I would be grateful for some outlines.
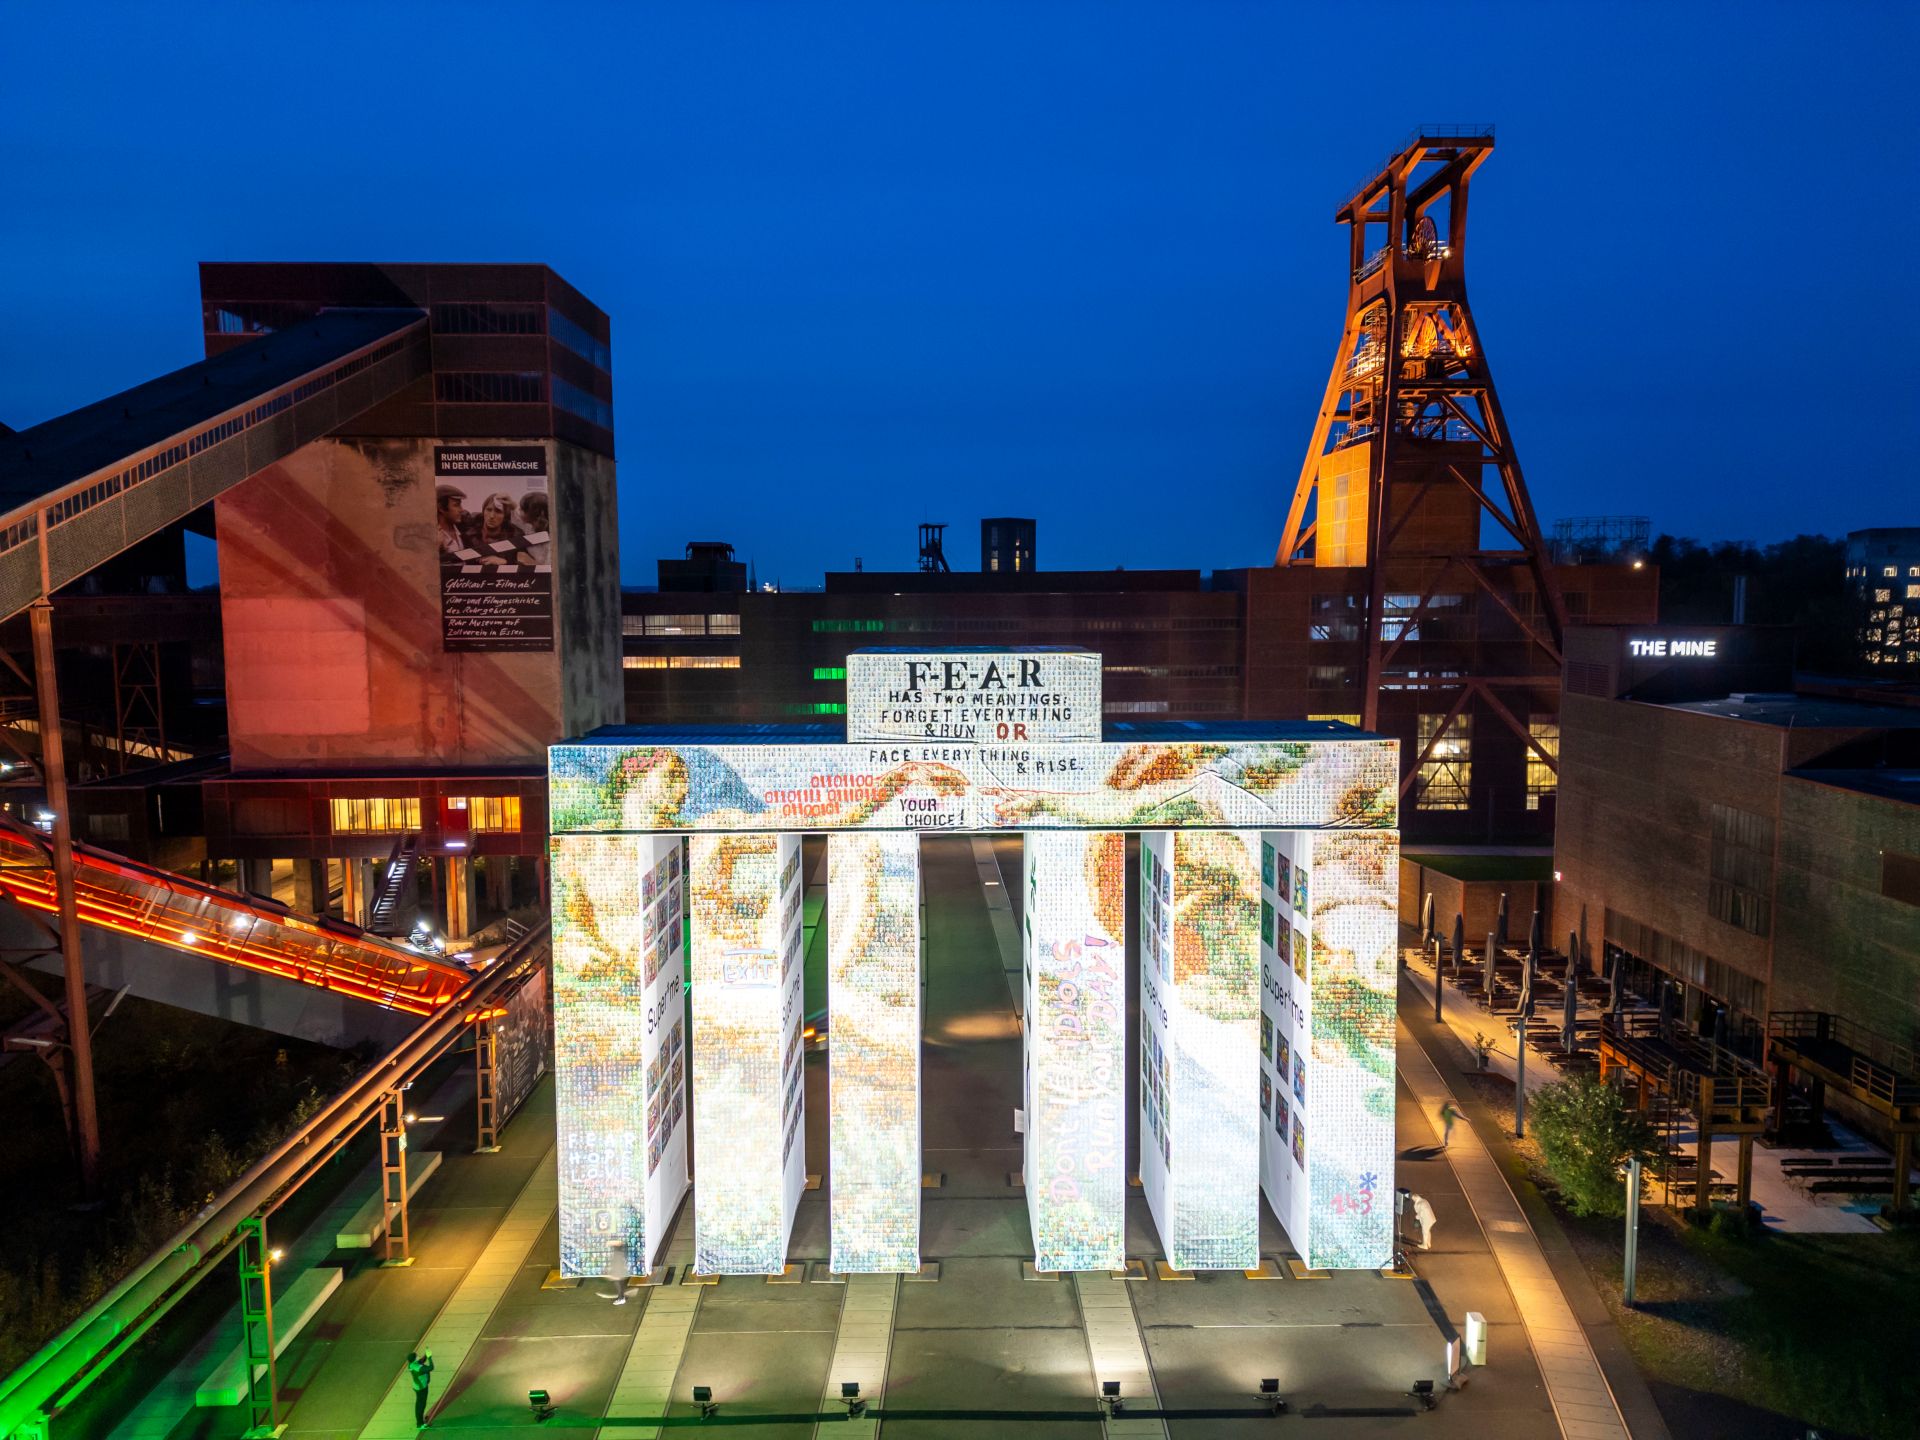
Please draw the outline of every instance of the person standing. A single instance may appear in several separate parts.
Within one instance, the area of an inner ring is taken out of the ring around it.
[[[424,1349],[418,1353],[410,1352],[407,1361],[407,1370],[413,1389],[415,1422],[417,1428],[428,1428],[427,1410],[431,1377],[434,1367],[430,1349]]]
[[[1448,1149],[1452,1131],[1456,1123],[1461,1117],[1461,1113],[1449,1098],[1440,1107],[1439,1116],[1442,1128],[1442,1150]]]
[[[1420,1248],[1424,1251],[1430,1250],[1432,1229],[1436,1219],[1435,1213],[1430,1203],[1424,1195],[1416,1194],[1412,1196],[1411,1205],[1413,1216],[1420,1229]]]

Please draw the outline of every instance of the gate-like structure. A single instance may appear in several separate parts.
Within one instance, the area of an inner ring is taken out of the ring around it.
[[[858,652],[848,658],[849,727],[609,728],[550,752],[561,1270],[600,1275],[616,1247],[650,1270],[687,1184],[685,1118],[697,1115],[702,1157],[693,1189],[697,1272],[779,1273],[803,1182],[800,837],[828,836],[828,971],[832,1267],[841,1271],[908,1272],[920,1264],[920,838],[1017,831],[1025,837],[1025,1185],[1040,1270],[1123,1268],[1125,1183],[1132,1155],[1168,1259],[1177,1269],[1256,1267],[1262,1190],[1313,1267],[1379,1268],[1390,1261],[1398,744],[1332,723],[1100,726],[1099,656],[1058,651]],[[1124,1018],[1131,990],[1143,1017],[1138,1105],[1129,1117]],[[1129,832],[1141,834],[1137,869],[1127,866]]]

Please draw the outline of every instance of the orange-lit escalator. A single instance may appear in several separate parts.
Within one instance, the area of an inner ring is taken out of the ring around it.
[[[337,922],[289,913],[275,902],[206,885],[85,845],[74,845],[78,913],[82,922],[209,961],[292,980],[415,1016],[431,1014],[468,983],[468,971]],[[0,894],[22,907],[52,918],[59,914],[49,846],[37,833],[0,823]]]

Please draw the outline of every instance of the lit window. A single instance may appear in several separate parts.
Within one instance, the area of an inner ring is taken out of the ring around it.
[[[1169,712],[1169,702],[1165,700],[1121,700],[1104,702],[1104,713],[1112,715],[1135,714],[1164,714]]]
[[[1465,811],[1468,807],[1471,776],[1471,715],[1456,714],[1442,733],[1443,714],[1422,714],[1418,716],[1417,753],[1428,756],[1420,765],[1416,785],[1416,805],[1423,810]]]
[[[1554,767],[1558,762],[1560,750],[1560,727],[1557,719],[1538,719],[1529,717],[1529,736],[1538,750],[1530,746],[1527,753],[1526,770],[1526,808],[1530,811],[1539,810],[1543,798],[1555,794],[1557,790],[1557,773]],[[1544,752],[1546,759],[1538,752]]]
[[[707,633],[707,616],[703,614],[650,614],[643,617],[643,634],[650,636],[703,635]]]
[[[470,831],[478,832],[518,833],[521,828],[521,801],[519,796],[500,796],[496,797],[470,797],[450,799],[449,804],[454,808],[463,808],[467,810]]]
[[[401,798],[335,798],[330,801],[332,829],[334,834],[396,834],[418,832],[421,824],[421,806],[418,797]]]
[[[846,705],[842,702],[790,702],[783,706],[784,713],[795,715],[842,715],[846,713]]]
[[[741,633],[741,619],[740,614],[712,614],[708,616],[708,633],[714,635],[737,635]]]
[[[841,666],[830,666],[828,667],[814,667],[812,671],[812,679],[817,680],[825,680],[829,681],[844,680],[846,676],[845,668]]]
[[[1882,570],[1882,576],[1889,578],[1897,576],[1898,570],[1898,566],[1885,566]]]
[[[1361,723],[1361,716],[1357,714],[1341,713],[1337,714],[1311,714],[1307,717],[1309,721],[1332,722],[1345,724],[1358,728]]]
[[[1886,603],[1890,601],[1891,597],[1891,593],[1890,589],[1884,588],[1876,588],[1873,593],[1873,598],[1875,603]]]
[[[630,655],[622,658],[623,669],[632,670],[651,670],[667,668],[667,657],[655,655],[638,656]]]
[[[1905,598],[1920,598],[1920,584],[1910,584],[1905,587]]]
[[[668,658],[669,667],[673,669],[739,669],[741,659],[737,656],[672,656]]]

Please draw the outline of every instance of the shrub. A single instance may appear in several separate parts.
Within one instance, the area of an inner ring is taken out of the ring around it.
[[[1643,1115],[1625,1106],[1619,1089],[1590,1076],[1580,1076],[1547,1085],[1528,1100],[1529,1122],[1546,1167],[1574,1215],[1618,1216],[1625,1213],[1624,1174],[1628,1161],[1636,1157],[1647,1163],[1657,1153],[1658,1135]]]

